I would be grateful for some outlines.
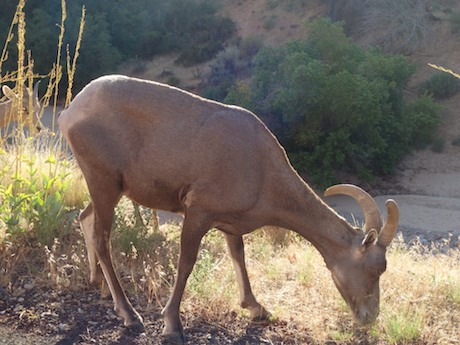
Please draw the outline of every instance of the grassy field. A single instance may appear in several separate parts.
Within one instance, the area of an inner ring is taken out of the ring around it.
[[[255,295],[272,314],[272,322],[285,322],[295,335],[299,344],[304,342],[323,343],[330,341],[349,343],[368,342],[378,344],[458,344],[460,331],[460,252],[449,248],[444,242],[427,249],[419,243],[406,244],[398,237],[388,251],[388,269],[381,279],[381,311],[377,322],[369,328],[356,328],[346,305],[334,285],[322,258],[313,246],[292,232],[280,243],[275,241],[260,229],[245,238],[248,269]],[[129,295],[157,308],[165,305],[173,284],[179,248],[180,225],[165,224],[155,231],[136,217],[129,200],[121,200],[114,224],[112,243],[117,272],[124,278],[124,287]],[[0,251],[1,288],[15,290],[20,281],[33,281],[34,285],[54,291],[77,291],[88,289],[89,272],[83,236],[77,224],[73,220],[71,229],[49,246],[39,245],[33,227],[13,242],[5,238]],[[247,312],[238,306],[238,291],[235,274],[221,234],[213,229],[204,239],[195,268],[189,280],[182,306],[183,312],[203,315],[204,319],[217,324],[248,318]]]

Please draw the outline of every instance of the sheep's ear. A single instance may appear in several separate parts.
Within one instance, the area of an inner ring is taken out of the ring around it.
[[[2,88],[3,93],[7,96],[8,99],[13,100],[17,99],[17,95],[11,90],[11,88],[6,85],[5,84]]]
[[[373,229],[371,229],[371,230],[367,232],[365,237],[362,243],[361,248],[361,252],[364,252],[374,245],[376,241],[378,238],[378,234],[377,230]]]

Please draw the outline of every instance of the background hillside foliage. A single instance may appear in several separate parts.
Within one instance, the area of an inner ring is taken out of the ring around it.
[[[236,34],[236,25],[230,18],[217,15],[218,7],[216,1],[210,0],[199,1],[189,0],[100,0],[96,1],[74,0],[67,3],[67,18],[63,49],[68,45],[71,51],[78,32],[82,6],[85,5],[87,10],[86,21],[78,67],[74,83],[76,91],[91,80],[101,75],[115,72],[123,61],[135,59],[150,59],[156,54],[179,53],[178,63],[190,65],[210,60],[223,48],[223,44]],[[56,53],[57,37],[60,29],[56,24],[61,22],[61,2],[54,0],[28,0],[24,8],[27,23],[26,30],[27,49],[32,50],[35,61],[35,72],[46,74],[51,69]],[[0,41],[5,42],[9,27],[17,6],[17,0],[3,0],[0,15]],[[15,71],[18,52],[11,48],[9,59],[4,63],[3,70]]]
[[[420,148],[432,141],[440,121],[439,112],[441,108],[430,97],[446,97],[458,91],[458,85],[441,77],[427,80],[424,85],[426,92],[421,98],[406,102],[403,86],[409,82],[417,67],[401,55],[385,55],[379,46],[365,48],[354,43],[344,32],[344,22],[333,23],[330,19],[319,18],[308,24],[308,37],[303,40],[293,40],[279,47],[266,47],[259,36],[236,38],[236,25],[230,18],[219,16],[219,0],[102,0],[96,1],[74,0],[67,4],[67,17],[63,51],[68,43],[71,56],[78,30],[82,5],[86,6],[86,21],[77,70],[74,80],[74,93],[97,76],[116,72],[120,65],[128,61],[142,69],[143,63],[157,55],[175,53],[177,65],[191,66],[207,61],[212,71],[204,77],[200,92],[205,97],[248,108],[261,117],[286,148],[295,167],[307,171],[314,184],[323,187],[336,183],[336,171],[345,171],[358,175],[361,180],[370,181],[376,176],[391,172],[400,158],[414,147]],[[34,72],[46,75],[53,65],[61,15],[61,3],[54,0],[28,0],[24,9],[26,16],[26,47],[32,51],[35,60]],[[0,39],[4,40],[16,7],[17,0],[4,0],[0,18]],[[2,66],[2,73],[16,70],[17,52],[12,41],[10,45],[9,58]],[[328,9],[332,18],[345,11],[330,2]],[[369,4],[361,11],[356,11],[359,21],[373,8]],[[358,5],[360,1],[348,1],[347,7]],[[392,1],[386,0],[385,4],[393,9]],[[60,87],[66,87],[65,77]]]
[[[292,40],[282,47],[261,49],[254,63],[252,89],[237,84],[226,97],[225,102],[237,104],[250,108],[260,115],[281,141],[289,152],[293,163],[298,169],[307,171],[313,182],[323,187],[336,183],[335,172],[341,170],[357,174],[363,181],[371,181],[376,175],[390,173],[398,160],[415,146],[420,147],[433,141],[440,120],[439,113],[441,107],[433,101],[430,95],[426,94],[410,103],[406,102],[403,88],[418,68],[401,55],[384,55],[379,47],[366,49],[355,44],[344,34],[341,22],[332,24],[329,18],[319,18],[309,25],[308,38],[304,40]]]

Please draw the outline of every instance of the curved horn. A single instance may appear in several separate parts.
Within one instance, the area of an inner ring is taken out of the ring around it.
[[[38,87],[40,83],[40,79],[35,85],[33,91],[33,95],[34,99],[37,98],[38,100]]]
[[[388,212],[387,220],[379,236],[377,244],[382,245],[380,246],[386,247],[390,244],[396,233],[398,227],[399,217],[399,209],[396,202],[392,199],[388,199],[385,204],[387,208],[387,214]]]
[[[324,195],[327,196],[338,194],[342,194],[350,196],[354,198],[359,204],[363,210],[365,217],[366,231],[373,229],[380,231],[382,225],[381,221],[379,208],[373,198],[366,192],[362,189],[354,185],[348,184],[341,184],[330,187],[325,191]]]

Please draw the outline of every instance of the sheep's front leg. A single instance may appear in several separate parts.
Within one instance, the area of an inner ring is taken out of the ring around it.
[[[267,319],[271,314],[256,300],[252,292],[245,264],[244,244],[241,236],[235,236],[227,234],[224,234],[236,272],[240,295],[240,299],[241,307],[249,310],[251,319]]]

